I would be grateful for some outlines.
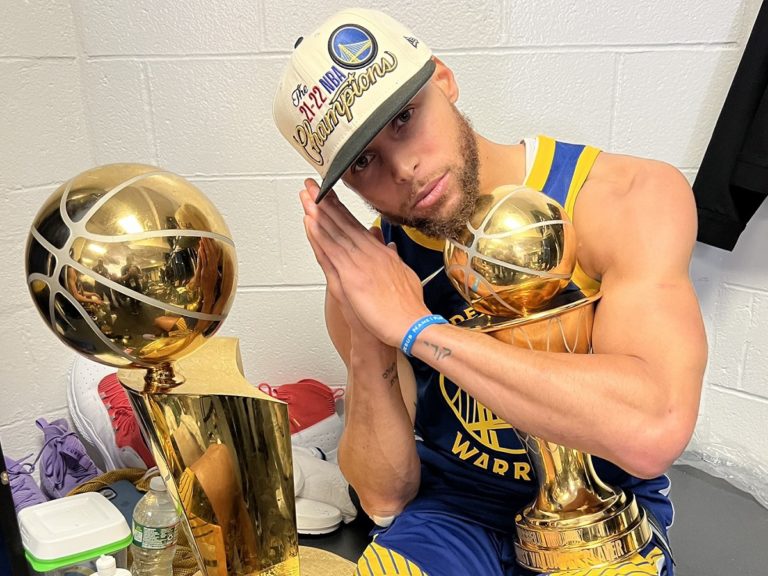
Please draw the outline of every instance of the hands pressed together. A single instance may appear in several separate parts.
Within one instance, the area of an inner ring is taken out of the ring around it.
[[[305,212],[304,225],[313,252],[325,275],[329,293],[338,303],[351,331],[365,330],[388,346],[399,347],[403,337],[414,322],[430,312],[424,303],[421,283],[416,273],[401,260],[394,249],[384,245],[380,230],[376,229],[368,230],[357,220],[331,191],[319,205],[314,203],[320,187],[313,179],[307,179],[299,197]]]

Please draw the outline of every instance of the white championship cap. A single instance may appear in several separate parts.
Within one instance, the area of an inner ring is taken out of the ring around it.
[[[402,25],[387,15],[374,10],[350,9],[338,13],[323,23],[312,35],[299,39],[277,90],[273,105],[273,116],[278,129],[288,141],[320,174],[322,181],[317,202],[321,200],[383,127],[388,124],[430,79],[435,68],[431,50]]]

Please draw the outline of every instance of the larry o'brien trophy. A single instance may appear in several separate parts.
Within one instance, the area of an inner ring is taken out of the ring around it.
[[[236,288],[236,253],[227,226],[210,201],[186,179],[155,167],[135,164],[113,164],[86,171],[62,185],[46,202],[32,224],[26,252],[27,280],[33,299],[47,324],[64,343],[93,360],[123,369],[118,373],[170,493],[181,511],[183,529],[204,576],[248,575],[298,575],[298,543],[295,518],[292,463],[287,407],[245,382],[236,339],[214,339],[203,349],[180,362],[180,370],[173,371],[174,362],[200,348],[216,331],[229,312]]]
[[[480,198],[479,204],[461,237],[446,243],[444,254],[446,273],[454,286],[479,314],[459,326],[489,333],[501,341],[534,350],[567,353],[590,353],[594,306],[600,295],[597,290],[581,291],[570,281],[576,265],[576,240],[573,227],[563,208],[555,201],[540,192],[525,187],[503,186]],[[564,571],[611,565],[622,561],[641,549],[651,540],[651,529],[643,509],[639,507],[633,495],[605,484],[596,475],[590,455],[517,430],[539,481],[536,499],[516,516],[515,552],[518,563],[536,572]]]

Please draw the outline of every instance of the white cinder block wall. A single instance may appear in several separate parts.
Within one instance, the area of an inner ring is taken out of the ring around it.
[[[73,355],[46,328],[31,305],[24,279],[23,251],[29,225],[42,202],[62,181],[96,165],[113,162],[148,162],[176,172],[195,182],[224,213],[237,243],[241,274],[236,302],[221,334],[240,336],[246,374],[252,382],[284,383],[311,376],[335,385],[344,383],[344,371],[327,338],[322,319],[323,279],[304,238],[297,192],[309,170],[281,139],[271,122],[271,95],[295,40],[347,2],[308,3],[297,0],[238,0],[173,3],[156,0],[69,0],[25,2],[12,0],[0,3],[0,185],[2,191],[0,273],[3,297],[1,434],[6,453],[18,457],[41,446],[34,418],[66,416],[66,382]],[[480,132],[507,143],[541,131],[561,139],[669,161],[693,180],[759,5],[759,0],[614,1],[610,0],[392,0],[385,2],[360,1],[360,5],[381,7],[408,23],[455,70],[461,86],[460,105]],[[715,443],[733,447],[750,465],[768,459],[768,385],[768,331],[768,255],[760,241],[768,231],[767,206],[754,218],[733,254],[699,245],[692,270],[707,322],[711,353],[696,444],[702,450]],[[359,201],[351,200],[357,215],[370,221],[371,216]]]

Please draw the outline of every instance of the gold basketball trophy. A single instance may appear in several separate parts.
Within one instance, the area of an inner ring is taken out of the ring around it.
[[[213,339],[206,348],[172,366],[208,341],[226,317],[236,291],[236,254],[229,230],[216,209],[197,188],[179,176],[149,165],[113,164],[86,171],[58,188],[39,212],[30,231],[26,252],[27,282],[34,301],[47,324],[64,343],[93,360],[122,369],[119,374],[163,478],[182,515],[182,526],[202,573],[207,576],[250,575],[299,575],[291,448],[286,405],[259,391],[244,379],[236,339]]]
[[[576,241],[574,229],[563,207],[545,195],[530,188],[504,186],[483,197],[460,238],[447,242],[444,254],[446,272],[452,284],[479,314],[460,326],[485,332],[509,344],[534,350],[567,353],[590,353],[594,307],[600,296],[599,291],[580,290],[570,281],[576,265]],[[596,475],[590,455],[517,430],[538,479],[538,490],[535,500],[516,516],[515,550],[518,563],[535,572],[557,572],[612,565],[620,562],[642,549],[651,539],[651,529],[644,510],[639,507],[633,495],[607,485]]]

